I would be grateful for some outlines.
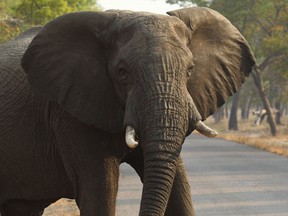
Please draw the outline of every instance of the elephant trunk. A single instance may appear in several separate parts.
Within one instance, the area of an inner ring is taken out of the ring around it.
[[[173,183],[176,171],[176,162],[180,152],[181,147],[180,149],[179,145],[172,142],[162,141],[154,141],[156,142],[145,143],[144,154],[144,174],[143,191],[142,195],[140,213],[139,215],[144,216],[160,216],[164,215],[169,198]]]
[[[185,101],[174,98],[169,98],[157,97],[146,102],[144,112],[139,115],[140,125],[140,142],[143,148],[144,158],[144,169],[143,190],[141,202],[140,215],[144,216],[159,216],[164,215],[169,198],[173,183],[176,171],[176,165],[178,157],[180,153],[182,144],[184,140],[188,127],[189,123],[187,104]],[[183,110],[183,112],[179,114],[179,110]]]
[[[138,137],[143,149],[144,157],[144,169],[143,190],[141,202],[140,215],[159,216],[164,215],[169,198],[176,172],[176,166],[179,154],[186,135],[194,129],[198,130],[206,136],[213,136],[217,133],[205,125],[200,121],[201,117],[192,99],[184,89],[182,95],[187,95],[187,99],[171,95],[156,94],[138,102],[136,107],[133,110],[130,101],[127,103],[125,125],[127,125],[126,132],[126,139],[127,145],[131,148],[135,148],[138,144]],[[131,126],[137,125],[135,129]],[[138,133],[136,137],[136,132]]]

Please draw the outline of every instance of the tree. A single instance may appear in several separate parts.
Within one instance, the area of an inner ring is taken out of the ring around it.
[[[251,86],[247,86],[246,84],[246,88],[241,87],[242,94],[246,96],[245,97],[241,97],[240,105],[241,111],[241,118],[242,120],[249,119],[249,116],[252,103],[255,96],[255,94],[250,92],[246,94],[247,91],[244,91],[248,89],[249,91],[251,88]]]
[[[264,109],[266,110],[267,114],[267,116],[268,122],[270,126],[271,134],[274,136],[276,136],[277,130],[276,131],[276,126],[275,122],[273,118],[271,105],[270,104],[270,100],[269,102],[267,95],[266,97],[265,91],[263,85],[262,76],[261,78],[260,72],[258,68],[258,66],[255,66],[254,70],[252,74],[252,76],[254,80],[255,84],[258,89],[259,93],[263,103]]]
[[[238,129],[237,113],[237,109],[238,107],[240,95],[240,91],[239,91],[234,95],[233,99],[231,111],[229,120],[228,127],[229,130],[233,130],[237,131]]]
[[[49,21],[63,14],[76,11],[93,9],[97,9],[96,5],[94,0],[56,0],[58,1],[52,0],[24,0],[26,1],[21,1],[19,5],[15,9],[16,14],[18,15],[27,23],[34,25],[44,24]]]
[[[269,123],[272,135],[276,136],[276,127],[271,108],[271,104],[265,91],[263,79],[269,82],[270,87],[271,85],[271,80],[273,80],[273,77],[278,77],[285,78],[282,75],[283,70],[286,71],[286,68],[281,68],[280,65],[287,63],[288,51],[288,27],[287,23],[288,17],[288,2],[283,0],[267,1],[269,0],[261,0],[262,5],[254,5],[254,11],[253,15],[254,19],[254,23],[255,29],[257,26],[257,31],[254,30],[254,34],[253,36],[254,40],[250,39],[255,45],[254,48],[256,54],[259,60],[252,74],[254,80],[257,87],[265,109],[267,112],[268,123]],[[265,79],[265,71],[269,76]],[[262,43],[257,43],[258,40]],[[271,77],[271,72],[274,74]]]
[[[10,0],[4,0],[0,2],[0,43],[2,43],[5,41],[9,40],[9,39],[14,37],[20,33],[20,24],[19,20],[12,17],[11,14],[11,9],[13,5],[13,2]]]
[[[49,21],[57,17],[66,13],[84,10],[99,10],[99,6],[98,8],[95,0],[36,0],[2,0],[0,3],[0,43],[5,41],[16,36],[22,31],[33,26],[38,25],[43,25]]]

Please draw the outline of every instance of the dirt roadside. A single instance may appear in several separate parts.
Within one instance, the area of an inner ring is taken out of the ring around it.
[[[247,145],[273,153],[283,156],[288,157],[288,116],[284,116],[283,120],[286,124],[281,125],[277,125],[277,134],[275,137],[271,135],[269,126],[267,122],[263,122],[262,124],[257,126],[253,125],[253,119],[243,121],[239,121],[238,126],[238,131],[229,131],[227,128],[228,120],[224,120],[216,124],[212,118],[207,119],[207,124],[218,131],[219,133],[217,137],[218,138],[226,140],[238,142],[238,143]]]

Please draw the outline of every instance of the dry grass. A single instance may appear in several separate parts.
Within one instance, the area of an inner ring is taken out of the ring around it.
[[[252,136],[246,134],[242,135],[240,133],[238,134],[234,134],[224,133],[217,136],[220,138],[227,140],[233,141],[244,144],[248,145],[267,151],[281,155],[286,156],[288,156],[288,136],[280,137],[275,138],[267,136],[257,137],[250,137]]]
[[[233,141],[251,146],[267,151],[280,155],[288,157],[288,117],[284,116],[282,120],[285,124],[277,127],[277,134],[276,138],[271,135],[269,126],[267,122],[263,121],[263,123],[257,127],[252,125],[254,116],[248,120],[242,121],[238,122],[239,131],[231,131],[227,130],[228,124],[228,120],[226,119],[221,122],[217,124],[214,123],[212,118],[207,119],[207,124],[219,132],[218,138],[221,138],[226,140]]]

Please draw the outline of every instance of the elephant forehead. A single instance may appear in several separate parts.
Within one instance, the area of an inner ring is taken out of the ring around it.
[[[135,12],[134,13],[130,12],[131,13],[126,13],[118,18],[118,23],[116,24],[119,30],[118,30],[120,34],[124,32],[126,33],[129,32],[134,35],[135,33],[140,35],[143,37],[166,37],[170,37],[174,38],[175,36],[184,40],[189,37],[189,33],[188,29],[184,23],[180,19],[166,15],[154,14],[153,13]]]
[[[188,58],[188,61],[191,62],[192,54],[187,45],[188,45],[190,36],[188,29],[184,23],[179,18],[171,16],[137,12],[130,12],[117,19],[119,20],[116,28],[118,28],[115,41],[117,49],[116,50],[115,55],[121,58],[131,58],[134,60],[143,57],[143,62],[148,61],[147,54],[149,52],[149,63],[151,58],[163,60],[167,59],[164,55],[168,53],[174,56],[181,56],[182,62]],[[130,56],[132,52],[134,55]]]
[[[164,15],[155,15],[151,16],[145,17],[145,20],[142,26],[142,31],[146,32],[150,32],[151,35],[158,35],[164,37],[173,37],[177,36],[178,37],[182,40],[187,37],[189,31],[188,30],[184,23],[180,20],[176,18]]]

